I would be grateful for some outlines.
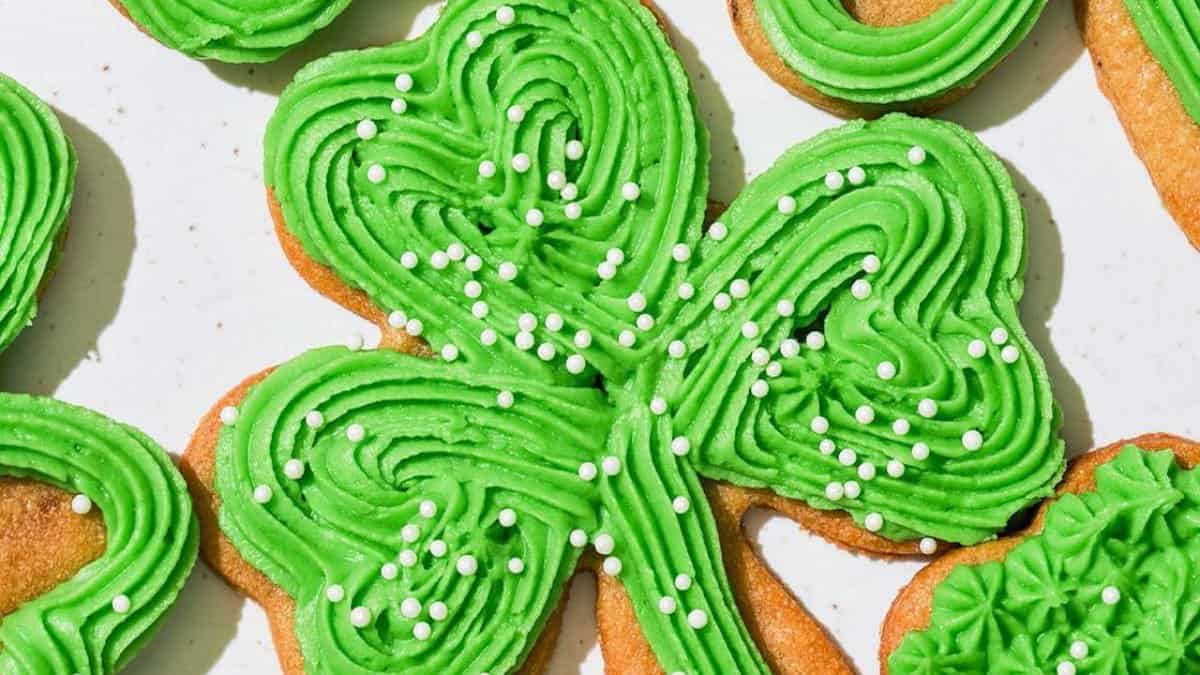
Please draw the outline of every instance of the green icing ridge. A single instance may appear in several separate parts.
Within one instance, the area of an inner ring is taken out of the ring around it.
[[[0,74],[0,351],[8,346],[36,315],[39,291],[54,262],[56,245],[62,236],[73,193],[77,160],[55,114],[44,102],[10,78]]]
[[[883,105],[908,103],[934,98],[955,89],[972,86],[1008,54],[1027,36],[1044,8],[1047,0],[954,0],[920,21],[896,27],[876,27],[861,23],[848,13],[840,0],[754,0],[758,16],[768,41],[787,65],[814,88],[827,95],[852,102]]]
[[[334,20],[349,4],[351,0],[260,0],[229,2],[222,0],[117,0],[136,24],[166,46],[195,57],[233,63],[271,62]]]
[[[1001,561],[957,567],[934,591],[931,628],[909,634],[888,660],[889,672],[898,675],[945,673],[1054,673],[1061,663],[1073,664],[1077,672],[1101,675],[1191,673],[1200,671],[1200,620],[1195,599],[1200,593],[1200,472],[1180,469],[1172,452],[1149,452],[1128,445],[1115,459],[1095,470],[1097,490],[1079,495],[1066,494],[1049,508],[1043,532],[1027,538]],[[1103,597],[1109,586],[1119,591],[1107,599]]]
[[[1200,124],[1200,5],[1194,0],[1125,0],[1125,4],[1140,34],[1172,82],[1190,116]]]
[[[705,231],[708,143],[683,69],[651,13],[634,1],[458,0],[420,40],[328,57],[306,67],[284,93],[266,134],[265,177],[289,228],[309,256],[370,297],[392,323],[426,339],[443,362],[386,353],[317,350],[289,362],[251,389],[217,447],[221,526],[245,558],[297,600],[297,631],[309,672],[510,672],[524,660],[579,556],[572,532],[600,548],[630,594],[639,622],[664,670],[701,674],[767,672],[733,602],[700,476],[767,488],[824,509],[843,509],[866,527],[896,541],[929,537],[969,544],[991,538],[1019,511],[1051,493],[1064,468],[1058,417],[1045,367],[1018,320],[1027,231],[1016,192],[1004,167],[973,135],[952,124],[897,115],[828,131],[788,152]],[[458,573],[457,558],[477,555],[475,575]],[[495,526],[504,507],[519,517],[514,527]],[[445,602],[450,620],[431,615],[433,602]],[[362,626],[351,623],[354,608],[371,609]],[[507,570],[507,557],[521,557],[521,573]],[[693,580],[687,591],[674,587],[678,573]],[[332,583],[345,593],[337,602],[325,595]],[[437,511],[431,520],[419,514],[424,500]]]
[[[107,533],[105,553],[56,588],[26,603],[0,621],[0,674],[52,673],[105,674],[118,672],[148,641],[174,603],[196,560],[199,534],[186,484],[164,451],[144,434],[96,413],[50,399],[0,393],[0,475],[44,481],[72,493],[87,495],[103,515]],[[113,605],[119,595],[129,599],[129,610],[120,613]]]

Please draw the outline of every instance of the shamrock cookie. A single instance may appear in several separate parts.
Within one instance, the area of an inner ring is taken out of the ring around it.
[[[73,193],[76,158],[56,116],[46,104],[13,80],[0,74],[0,243],[0,351],[8,346],[20,331],[30,323],[36,314],[38,295],[56,260],[58,244],[66,235],[66,219]]]
[[[770,77],[794,94],[841,117],[875,117],[892,110],[924,115],[946,106],[967,93],[1025,38],[1045,7],[1045,0],[910,0],[906,2],[806,0],[726,0],[735,30],[747,52]]]
[[[952,552],[922,570],[896,600],[884,626],[881,653],[885,673],[893,675],[925,673],[1041,672],[1074,673],[1193,673],[1200,667],[1200,639],[1196,632],[1195,606],[1200,548],[1196,523],[1200,521],[1200,473],[1191,468],[1200,462],[1200,445],[1163,433],[1109,446],[1073,461],[1056,501],[1043,507],[1032,525],[1020,535]]]
[[[267,62],[275,59],[333,21],[349,4],[351,0],[258,0],[249,3],[218,0],[109,0],[113,6],[142,30],[166,46],[194,57],[234,63]]]
[[[1200,36],[1200,13],[1194,0],[1076,0],[1078,20],[1093,61],[1100,87],[1112,103],[1138,156],[1142,159],[1166,207],[1196,248],[1200,248]]]
[[[350,346],[315,350],[242,383],[203,420],[184,458],[200,508],[204,554],[225,577],[267,607],[287,672],[512,672],[523,664],[536,672],[566,580],[582,565],[601,573],[600,622],[607,661],[619,672],[849,672],[836,646],[758,561],[740,531],[740,516],[755,503],[776,507],[841,544],[883,554],[931,553],[941,540],[972,543],[990,538],[1018,511],[1051,492],[1064,467],[1057,417],[1044,368],[1016,316],[1026,249],[1024,218],[1010,179],[997,159],[961,127],[897,115],[835,129],[792,149],[705,230],[708,150],[686,75],[649,10],[630,0],[459,0],[420,40],[329,57],[307,66],[285,92],[267,131],[265,173],[281,239],[293,263],[316,289],[380,324],[386,345],[435,358]]]

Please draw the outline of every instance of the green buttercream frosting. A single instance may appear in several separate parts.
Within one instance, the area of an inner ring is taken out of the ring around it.
[[[35,96],[12,80],[0,74],[0,350],[8,346],[36,315],[38,294],[44,279],[53,265],[57,243],[62,234],[73,192],[76,161],[72,148],[52,110]]]
[[[0,393],[0,475],[45,481],[71,493],[86,495],[102,513],[107,533],[105,554],[80,570],[74,577],[0,619],[0,674],[52,673],[105,674],[118,672],[146,643],[174,603],[196,560],[199,534],[184,480],[163,450],[143,434],[91,411],[48,399]]]
[[[1074,672],[1102,675],[1194,673],[1200,671],[1200,618],[1196,601],[1200,590],[1200,472],[1181,470],[1171,452],[1147,452],[1129,445],[1117,458],[1095,470],[1097,490],[1079,495],[1065,495],[1049,508],[1043,532],[1028,538],[1000,561],[956,568],[934,591],[931,628],[909,634],[889,660],[889,672],[896,675],[948,673],[1061,673],[1060,663],[1074,664]]]
[[[1047,0],[954,0],[916,23],[901,26],[877,27],[861,23],[848,13],[840,0],[754,0],[761,24],[770,44],[788,66],[814,88],[827,95],[852,102],[883,105],[913,102],[933,98],[957,88],[972,86],[1023,40],[1042,12]]]
[[[1004,166],[971,135],[955,125],[896,115],[827,132],[787,153],[704,231],[708,146],[683,69],[649,11],[632,0],[454,1],[419,41],[328,57],[304,69],[285,93],[267,131],[265,175],[290,231],[310,255],[389,314],[391,325],[425,337],[443,362],[390,354],[319,350],[286,364],[252,389],[217,449],[222,528],[246,558],[298,601],[297,632],[310,672],[510,672],[523,661],[585,544],[595,547],[629,592],[641,626],[665,671],[704,674],[767,671],[733,604],[700,476],[765,487],[824,509],[843,509],[868,528],[894,540],[929,536],[968,544],[993,537],[1016,512],[1052,492],[1064,465],[1046,370],[1019,323],[1026,224]],[[479,569],[465,576],[456,564],[471,555]],[[452,620],[432,615],[433,603],[444,603]],[[508,528],[500,520],[507,507],[517,521]],[[505,604],[519,587],[523,603]]]
[[[136,24],[166,46],[196,57],[234,63],[265,62],[273,60],[331,22],[349,5],[350,0],[239,0],[233,3],[222,0],[118,0]]]
[[[1175,87],[1191,117],[1200,124],[1200,3],[1195,0],[1125,0],[1125,4],[1134,20],[1139,32]]]

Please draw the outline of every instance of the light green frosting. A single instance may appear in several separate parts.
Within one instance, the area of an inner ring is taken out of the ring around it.
[[[52,110],[34,95],[13,80],[0,74],[0,350],[8,346],[36,315],[38,294],[44,279],[53,266],[57,243],[62,234],[73,193],[76,161],[72,148]]]
[[[165,452],[142,433],[91,411],[48,399],[0,393],[0,475],[45,481],[71,493],[86,495],[102,513],[107,532],[105,554],[81,569],[75,576],[0,619],[0,674],[9,675],[52,673],[105,674],[118,672],[146,643],[174,603],[196,560],[199,534],[186,486]],[[128,610],[121,613],[113,603],[120,595],[129,600]]]
[[[1155,57],[1166,72],[1192,119],[1200,123],[1200,3],[1195,0],[1124,0],[1126,5],[1141,35]]]
[[[297,631],[310,672],[511,672],[529,651],[578,555],[571,531],[598,547],[629,592],[640,624],[665,671],[701,674],[767,672],[732,600],[699,475],[771,489],[823,509],[841,509],[880,535],[901,540],[929,536],[968,544],[990,538],[1018,511],[1050,493],[1064,467],[1059,422],[1043,365],[1016,315],[1025,255],[1025,223],[1005,168],[973,136],[952,124],[895,116],[826,132],[787,153],[703,233],[708,147],[682,67],[649,12],[632,0],[526,0],[457,0],[420,41],[329,57],[306,68],[284,94],[266,135],[266,180],[305,251],[390,314],[392,324],[423,336],[447,364],[396,355],[323,350],[296,358],[251,390],[217,451],[222,527],[245,557],[298,601]],[[483,601],[529,584],[516,615]],[[454,563],[469,553],[486,572],[463,577]],[[519,518],[513,528],[492,528],[506,507]],[[310,468],[299,481],[286,477],[289,460]],[[425,499],[440,513],[433,523],[416,515]],[[350,620],[356,606],[372,611],[360,630]],[[445,602],[453,620],[428,614],[433,602]],[[347,593],[338,603],[323,595],[332,583]],[[404,523],[420,527],[414,542],[403,540]],[[421,604],[415,617],[402,612],[407,597]],[[506,570],[510,556],[523,559],[520,575]],[[445,558],[430,549],[444,530]],[[693,581],[684,591],[674,585],[679,573]]]
[[[273,60],[331,22],[349,5],[350,0],[238,0],[234,2],[223,0],[118,0],[136,24],[166,46],[196,57],[234,63],[265,62]]]
[[[1196,600],[1200,592],[1200,472],[1181,470],[1172,452],[1147,452],[1128,445],[1116,459],[1096,469],[1097,490],[1079,495],[1065,495],[1049,508],[1043,532],[1028,538],[1002,560],[977,566],[958,566],[934,591],[931,628],[909,634],[889,659],[889,672],[895,675],[957,673],[1054,673],[1063,662],[1075,665],[1075,672],[1099,675],[1179,674],[1200,672],[1200,618]]]
[[[814,88],[827,95],[852,102],[884,105],[909,103],[934,98],[955,89],[972,86],[1023,41],[1042,12],[1047,0],[954,0],[916,23],[901,26],[877,27],[861,23],[848,13],[840,0],[755,0],[755,6],[763,29],[772,47],[789,67]]]

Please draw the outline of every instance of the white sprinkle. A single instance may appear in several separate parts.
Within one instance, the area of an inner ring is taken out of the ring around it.
[[[509,572],[514,575],[519,575],[523,573],[525,569],[525,564],[522,559],[514,557],[509,560],[507,566]]]
[[[962,443],[965,449],[972,451],[977,450],[982,446],[984,440],[982,434],[977,430],[972,429],[964,433],[962,437]]]
[[[857,499],[861,494],[861,487],[859,483],[855,481],[847,481],[843,486],[844,492],[846,497],[852,499]]]
[[[545,327],[552,332],[559,332],[563,327],[564,322],[563,318],[560,314],[552,312],[546,316],[544,323]]]
[[[441,348],[441,356],[445,361],[450,362],[456,361],[460,354],[458,347],[453,344],[448,343]]]
[[[595,479],[598,474],[597,466],[591,462],[583,462],[578,469],[578,474],[581,479],[585,481],[591,481]]]
[[[832,455],[836,449],[836,445],[833,440],[826,438],[827,439],[822,439],[818,445],[819,451],[826,456]]]
[[[594,539],[593,544],[597,552],[602,555],[609,555],[615,550],[615,542],[612,536],[607,534],[599,534]]]
[[[990,334],[990,338],[993,343],[997,345],[1004,345],[1008,340],[1009,336],[1007,330],[1002,327],[996,327]]]
[[[585,148],[582,142],[578,140],[570,140],[565,147],[565,154],[568,159],[573,160],[578,160],[583,156]]]
[[[514,339],[514,343],[521,351],[527,351],[533,348],[535,340],[532,333],[522,331],[517,334]]]
[[[515,11],[511,6],[505,5],[498,8],[495,15],[497,22],[503,25],[509,25],[513,23],[515,19]]]
[[[448,255],[443,251],[437,251],[430,255],[430,263],[433,268],[438,270],[442,270],[448,267],[450,260]]]
[[[1020,353],[1017,347],[1009,345],[1002,349],[1001,354],[1002,360],[1006,363],[1013,363],[1018,360]]]
[[[797,202],[791,195],[781,197],[778,201],[777,207],[780,213],[787,215],[794,214],[797,208]]]
[[[582,206],[577,202],[568,203],[564,208],[564,215],[570,220],[578,220],[582,214]]]
[[[897,460],[893,459],[888,461],[886,468],[888,475],[894,478],[899,478],[904,475],[906,468],[904,464]]]
[[[914,165],[920,165],[926,160],[927,156],[925,149],[920,146],[914,146],[908,150],[907,157],[909,162]]]
[[[399,573],[398,567],[393,563],[385,563],[380,570],[381,577],[386,580],[392,580],[396,579]]]
[[[369,625],[372,619],[372,613],[368,608],[362,607],[355,607],[350,613],[350,621],[353,626],[357,628],[363,628]]]
[[[263,483],[254,488],[253,493],[253,498],[256,503],[263,504],[268,503],[271,499],[273,495],[271,488]]]
[[[408,106],[407,101],[401,98],[397,98],[392,100],[391,107],[392,111],[396,114],[404,114],[407,110]]]
[[[404,92],[408,92],[413,88],[414,80],[410,73],[400,73],[396,78],[394,83],[397,90]]]
[[[687,349],[686,344],[680,340],[674,340],[668,344],[668,354],[673,358],[682,358],[685,356]]]
[[[498,267],[498,274],[501,280],[511,282],[517,277],[518,271],[516,266],[513,262],[504,261]]]
[[[524,153],[518,153],[512,158],[511,165],[514,170],[522,174],[528,171],[531,167],[532,163],[529,155]]]
[[[432,541],[429,546],[430,553],[436,558],[441,558],[445,556],[448,550],[448,545],[444,540],[438,539]]]
[[[400,260],[402,267],[409,270],[414,269],[417,265],[419,261],[419,258],[415,252],[411,251],[406,251],[401,255]]]
[[[125,614],[131,609],[131,600],[127,595],[121,594],[114,597],[111,604],[114,611],[119,614]]]
[[[585,329],[581,329],[576,332],[574,338],[574,343],[577,348],[582,349],[588,348],[592,343],[592,337],[589,331]]]
[[[386,169],[380,164],[373,164],[368,168],[367,177],[370,182],[374,184],[378,184],[382,182],[386,179]]]
[[[403,567],[407,568],[411,568],[415,566],[417,562],[417,555],[412,549],[404,549],[398,555],[398,560]]]
[[[736,299],[745,299],[749,294],[751,289],[748,281],[744,279],[735,279],[730,285],[729,294]]]
[[[849,169],[847,173],[847,177],[850,183],[855,186],[862,185],[866,179],[866,174],[864,169],[860,166],[854,166]]]
[[[727,226],[720,222],[714,222],[709,228],[707,232],[708,237],[715,241],[721,241],[725,239],[728,234],[728,230]]]
[[[523,107],[519,105],[512,105],[507,109],[506,114],[507,117],[510,122],[518,123],[524,120],[525,116],[525,111]]]
[[[554,359],[556,355],[556,349],[553,344],[547,342],[539,345],[536,353],[541,360],[548,362]]]
[[[631,330],[623,330],[618,336],[618,343],[623,346],[628,348],[633,347],[636,342],[636,336]]]
[[[1077,671],[1075,664],[1069,661],[1061,661],[1056,668],[1056,675],[1076,675]]]
[[[492,346],[497,342],[498,336],[495,330],[490,328],[488,328],[481,331],[480,338],[480,342],[485,346]]]
[[[511,527],[515,525],[517,521],[517,514],[512,508],[506,508],[501,510],[498,516],[498,523],[504,527]]]
[[[607,260],[600,263],[597,267],[597,274],[600,279],[605,280],[610,280],[615,277],[617,270],[616,266]]]
[[[936,540],[929,537],[925,537],[920,540],[919,547],[920,552],[925,555],[932,555],[937,552],[938,545]]]
[[[976,339],[971,341],[968,346],[967,351],[968,355],[976,359],[983,358],[987,352],[985,341]]]
[[[677,456],[684,456],[688,454],[690,450],[690,442],[686,437],[678,436],[673,439],[671,443],[671,451]]]
[[[786,358],[794,358],[799,354],[800,348],[800,344],[797,340],[789,338],[782,342],[780,348],[780,354]]]
[[[581,548],[587,545],[587,534],[581,529],[573,529],[569,535],[569,541],[572,546],[576,548]]]
[[[456,561],[456,570],[463,576],[472,576],[478,571],[478,564],[475,558],[470,555],[463,555]]]
[[[667,403],[662,397],[655,397],[650,401],[649,408],[651,412],[657,416],[663,415],[667,410]]]
[[[781,363],[777,361],[773,361],[768,363],[765,369],[767,376],[771,378],[778,378],[782,373],[783,367]]]
[[[688,590],[692,585],[692,580],[690,576],[686,574],[678,574],[674,580],[674,585],[677,590],[684,591]]]
[[[664,595],[658,602],[658,608],[661,613],[665,615],[669,615],[674,614],[677,609],[676,601],[672,598]]]
[[[704,628],[708,622],[708,616],[703,610],[697,609],[688,613],[687,618],[688,625],[694,629],[698,630]]]
[[[687,244],[681,243],[673,245],[671,254],[674,261],[682,263],[690,259],[691,253],[690,247]]]
[[[436,516],[437,511],[437,507],[436,503],[430,500],[422,500],[419,505],[419,513],[423,518],[430,519]]]
[[[547,186],[557,191],[561,191],[567,184],[567,179],[565,174],[560,170],[552,170],[547,177]]]
[[[356,132],[360,139],[365,140],[371,140],[378,134],[378,128],[375,122],[369,119],[363,119],[358,124],[356,128]]]
[[[405,331],[412,336],[420,336],[423,332],[423,323],[418,319],[413,318],[408,321],[405,327]]]
[[[832,482],[825,486],[825,494],[826,498],[832,501],[839,501],[844,495],[844,488],[839,482]]]
[[[627,201],[635,201],[639,198],[641,193],[640,186],[632,182],[627,182],[622,186],[621,191],[622,197]]]
[[[838,461],[845,466],[851,466],[855,464],[857,460],[857,454],[853,449],[845,448],[838,453]]]
[[[283,471],[286,477],[292,480],[298,480],[304,476],[306,468],[305,465],[301,460],[293,458],[284,463]]]
[[[926,398],[921,400],[918,405],[917,410],[919,415],[925,418],[932,418],[937,414],[938,408],[937,403],[931,399]]]
[[[744,323],[741,329],[741,332],[744,338],[749,339],[753,339],[757,337],[759,333],[759,327],[755,322],[749,321]]]
[[[347,439],[353,442],[358,442],[363,440],[365,436],[365,428],[360,424],[350,424],[346,431]]]
[[[238,420],[238,411],[236,407],[230,406],[225,406],[220,412],[219,416],[222,423],[226,425],[232,425]]]
[[[862,480],[869,481],[874,479],[877,474],[877,470],[874,464],[870,462],[865,462],[858,466],[857,473]]]
[[[839,171],[832,171],[826,174],[824,181],[827,188],[834,191],[841,190],[845,182],[845,178]]]
[[[429,607],[430,618],[436,621],[440,621],[445,620],[448,615],[448,609],[446,603],[439,601],[434,601]]]
[[[327,587],[325,593],[326,598],[331,602],[337,603],[343,600],[345,595],[344,588],[340,585],[334,584]]]
[[[348,336],[347,337],[344,343],[345,347],[350,351],[360,351],[364,346],[364,339],[362,335],[356,333]]]
[[[80,515],[86,515],[93,509],[93,501],[86,494],[76,494],[71,501],[71,508],[74,513]]]
[[[908,434],[911,429],[911,424],[907,419],[901,418],[894,421],[892,425],[893,434],[894,433],[901,436]]]
[[[814,331],[808,333],[806,336],[805,342],[808,348],[814,350],[821,350],[826,344],[825,336],[820,332]]]
[[[620,471],[621,465],[619,458],[612,456],[606,456],[601,463],[601,468],[604,473],[609,476],[617,475]]]
[[[871,283],[864,279],[856,279],[851,286],[851,295],[857,299],[862,300],[870,296],[871,295]]]
[[[627,298],[627,305],[631,311],[638,312],[644,311],[647,305],[647,301],[645,295],[640,292],[635,292]]]
[[[545,222],[545,214],[539,209],[533,208],[526,213],[525,220],[528,225],[532,227],[539,227]]]
[[[413,627],[412,632],[415,639],[419,641],[427,641],[431,636],[431,626],[426,622],[417,622]]]
[[[811,422],[810,427],[813,432],[817,434],[824,434],[828,432],[830,427],[829,421],[824,416],[815,416]]]
[[[602,567],[605,573],[610,576],[617,576],[621,573],[623,566],[621,560],[616,557],[609,557],[604,560]]]
[[[882,529],[884,522],[883,516],[878,513],[870,513],[865,517],[864,522],[866,529],[872,532],[877,532]]]
[[[1069,646],[1069,652],[1072,657],[1078,660],[1085,659],[1088,655],[1090,650],[1088,644],[1081,640],[1076,640]]]
[[[478,49],[483,44],[483,35],[478,31],[470,31],[466,36],[466,42],[471,49]]]
[[[875,418],[875,411],[871,406],[863,405],[856,409],[855,414],[855,420],[864,425],[872,423]]]
[[[574,183],[567,183],[560,193],[561,199],[565,201],[573,201],[578,197],[579,193],[578,186]]]
[[[694,286],[687,282],[683,282],[678,288],[678,296],[684,300],[688,300],[694,297],[695,291]]]
[[[483,301],[478,301],[472,304],[472,315],[476,318],[481,320],[487,317],[490,311],[489,305]]]
[[[1101,598],[1103,603],[1109,605],[1115,605],[1121,600],[1121,592],[1117,587],[1109,585],[1102,590]]]
[[[408,320],[407,315],[401,311],[397,310],[390,313],[388,317],[388,323],[392,328],[396,328],[398,329],[404,326]]]
[[[577,354],[573,354],[566,359],[565,365],[569,373],[574,374],[579,374],[583,372],[586,367],[586,361],[582,355]]]
[[[758,379],[751,386],[750,391],[753,396],[760,399],[768,395],[769,391],[769,384],[766,380]]]
[[[672,502],[672,507],[675,513],[681,515],[686,513],[690,507],[690,502],[687,497],[681,496],[676,496]]]
[[[866,273],[870,274],[878,272],[881,267],[881,261],[879,257],[873,254],[866,255],[861,264],[862,268]]]
[[[714,308],[719,311],[723,311],[728,310],[731,305],[732,301],[729,295],[723,292],[718,294],[714,297],[713,304]]]
[[[911,452],[912,455],[915,460],[922,461],[928,458],[930,454],[930,449],[928,445],[922,442],[918,442],[913,445]]]
[[[891,380],[897,375],[897,368],[895,364],[889,361],[883,361],[878,364],[876,370],[878,378],[885,380]]]
[[[447,247],[447,254],[450,260],[457,262],[463,260],[466,254],[466,250],[463,244],[459,242],[454,242]]]

